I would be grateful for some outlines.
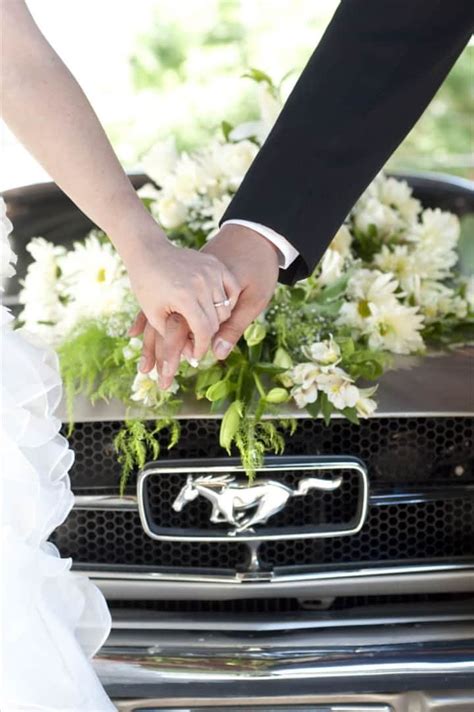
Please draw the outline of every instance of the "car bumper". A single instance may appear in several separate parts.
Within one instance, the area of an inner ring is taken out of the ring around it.
[[[468,608],[413,616],[397,613],[382,620],[376,616],[354,616],[343,623],[335,617],[318,618],[314,613],[275,621],[249,617],[188,619],[180,615],[131,613],[116,617],[112,634],[94,664],[100,678],[121,712],[162,710],[203,711],[207,708],[228,710],[249,709],[310,712],[354,711],[387,712],[474,711],[474,614]]]

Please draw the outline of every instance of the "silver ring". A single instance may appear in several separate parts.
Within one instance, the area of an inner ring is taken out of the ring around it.
[[[230,306],[231,302],[232,301],[228,298],[225,298],[227,299],[220,301],[216,302],[212,302],[215,307],[226,307]]]

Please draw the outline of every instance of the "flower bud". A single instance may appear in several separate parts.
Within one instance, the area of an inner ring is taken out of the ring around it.
[[[265,338],[266,334],[266,330],[263,324],[254,320],[247,328],[244,333],[244,337],[249,347],[250,346],[254,346],[258,344]]]
[[[273,361],[276,367],[285,368],[289,370],[285,373],[280,374],[277,378],[285,387],[291,387],[293,382],[288,372],[293,366],[293,362],[288,352],[283,348],[279,347],[276,351]]]
[[[206,397],[209,401],[213,402],[221,399],[226,397],[230,393],[231,387],[229,381],[224,380],[220,380],[215,383],[209,386],[206,392]]]
[[[283,347],[279,347],[276,351],[273,362],[277,367],[289,369],[293,367],[293,362],[290,356],[287,351]]]
[[[268,392],[266,396],[266,400],[270,403],[277,404],[283,403],[287,401],[289,397],[289,395],[286,389],[279,387],[275,387]]]

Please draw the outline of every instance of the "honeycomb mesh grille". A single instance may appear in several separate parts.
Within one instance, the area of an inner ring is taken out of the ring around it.
[[[371,482],[419,483],[436,480],[441,481],[456,476],[455,467],[464,467],[463,480],[469,477],[474,481],[474,423],[472,418],[371,418],[356,426],[344,419],[333,419],[328,427],[320,420],[300,419],[294,436],[288,439],[285,453],[289,455],[350,455],[362,459],[367,465]],[[77,453],[72,475],[75,488],[116,487],[120,476],[120,469],[114,452],[113,441],[123,423],[112,421],[77,423],[70,439],[71,446]],[[160,435],[161,449],[160,460],[187,458],[206,459],[226,455],[219,445],[220,420],[181,420],[181,439],[174,448],[168,452],[166,432]],[[130,483],[132,490],[135,482],[133,477]]]
[[[403,504],[370,507],[367,520],[360,534],[348,537],[264,542],[258,551],[265,566],[290,567],[305,565],[445,559],[474,556],[474,500],[471,487],[474,482],[473,420],[468,418],[373,418],[356,426],[344,420],[334,419],[327,428],[320,420],[302,419],[287,446],[286,455],[349,455],[358,457],[366,463],[374,494],[380,487],[402,492],[416,486],[422,489],[434,485],[445,487],[466,485],[465,495]],[[136,512],[112,511],[73,511],[67,521],[52,535],[63,556],[71,556],[80,564],[100,564],[160,567],[240,569],[246,566],[247,547],[239,542],[222,543],[153,541],[144,532]],[[77,493],[108,492],[116,494],[120,470],[113,451],[113,439],[122,424],[114,422],[78,423],[71,439],[71,446],[76,450],[76,460],[72,473],[73,488]],[[214,420],[187,420],[182,422],[182,436],[178,445],[170,452],[163,448],[163,459],[223,457],[218,444],[219,422]],[[278,516],[282,527],[293,525],[301,512],[296,508],[284,510]],[[156,508],[170,496],[170,480],[163,480],[162,494],[158,489],[153,493]],[[189,510],[190,522],[202,522],[208,515],[208,507],[195,514]],[[326,508],[321,510],[328,519],[334,515],[328,498]],[[129,489],[133,491],[135,483],[132,478]],[[286,473],[290,481],[296,473]]]

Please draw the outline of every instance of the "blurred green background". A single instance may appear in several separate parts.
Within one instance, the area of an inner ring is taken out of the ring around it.
[[[258,67],[279,81],[287,72],[293,72],[284,86],[288,92],[328,24],[338,3],[303,0],[288,2],[255,0],[251,3],[241,0],[209,0],[201,3],[190,2],[177,7],[175,2],[156,2],[150,18],[150,23],[137,39],[130,61],[132,83],[137,96],[145,96],[150,92],[158,94],[163,107],[173,106],[173,125],[161,122],[158,133],[165,134],[171,129],[177,134],[181,145],[190,146],[197,144],[213,131],[224,117],[232,123],[256,117],[255,91],[248,81],[238,79],[249,66]],[[459,59],[442,87],[424,115],[391,160],[391,167],[401,169],[436,170],[474,178],[473,148],[474,94],[474,46],[469,46]],[[137,138],[137,145],[147,143]]]
[[[257,116],[256,86],[242,76],[250,66],[262,69],[278,81],[290,71],[283,93],[288,93],[322,35],[338,5],[337,0],[176,0],[137,0],[130,2],[111,0],[28,0],[28,4],[41,29],[84,88],[108,133],[123,164],[130,169],[139,168],[141,155],[158,139],[174,133],[181,147],[196,146],[217,130],[223,118],[234,124]],[[391,168],[438,171],[474,178],[474,46],[473,42],[460,57],[446,81],[417,125],[390,161]],[[0,189],[46,180],[47,176],[3,126],[2,131],[2,165],[0,169]]]

